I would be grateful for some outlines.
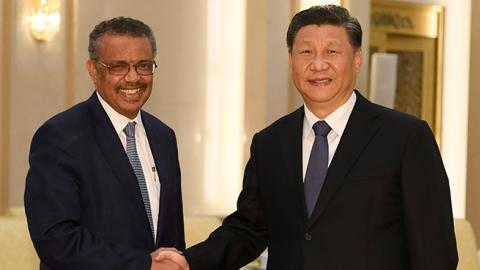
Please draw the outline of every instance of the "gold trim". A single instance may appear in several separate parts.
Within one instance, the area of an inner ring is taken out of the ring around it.
[[[438,144],[440,149],[442,149],[442,139],[441,135],[442,121],[442,113],[443,81],[443,61],[444,39],[444,8],[439,6],[438,19],[438,27],[437,48],[436,77],[436,85],[435,108],[435,119],[436,123],[434,129],[434,133]]]
[[[9,187],[8,183],[9,171],[9,148],[10,142],[9,135],[10,101],[11,73],[11,53],[12,49],[11,46],[12,24],[12,4],[11,0],[3,0],[2,15],[3,19],[2,40],[2,66],[0,96],[1,94],[0,102],[1,106],[0,111],[0,120],[1,124],[0,133],[0,215],[5,214],[8,208],[9,201]]]
[[[402,34],[434,38],[438,37],[439,30],[438,19],[438,14],[443,12],[443,7],[436,5],[428,5],[388,1],[372,0],[371,17],[371,28],[388,33]]]

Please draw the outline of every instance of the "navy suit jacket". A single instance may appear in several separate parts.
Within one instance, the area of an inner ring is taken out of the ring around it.
[[[133,270],[150,269],[151,259],[149,253],[160,247],[175,247],[181,251],[185,248],[180,177],[176,139],[173,130],[152,115],[141,110],[141,116],[159,175],[161,187],[158,231],[155,244],[143,203],[137,180],[121,142],[109,118],[94,93],[89,99],[51,118],[38,129],[32,140],[29,160],[30,166],[26,180],[25,198],[25,208],[31,237],[35,248],[40,258],[40,270],[99,270],[116,269]]]
[[[304,194],[302,170],[302,131],[304,116],[303,107],[277,121],[254,136],[251,147],[251,155],[245,170],[243,189],[238,199],[237,211],[226,218],[222,226],[212,233],[206,241],[186,250],[185,254],[192,270],[231,270],[236,269],[254,259],[268,246],[268,270],[306,270],[455,270],[458,261],[454,231],[448,179],[433,134],[425,122],[412,117],[371,103],[356,92],[357,100],[328,170],[326,180],[312,215],[308,218]]]

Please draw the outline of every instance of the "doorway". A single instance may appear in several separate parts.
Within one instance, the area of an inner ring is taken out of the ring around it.
[[[440,143],[442,71],[442,56],[443,22],[444,12],[442,6],[432,5],[427,5],[378,0],[373,0],[371,10],[370,62],[377,58],[371,56],[377,53],[384,53],[395,55],[395,60],[396,79],[393,86],[394,96],[393,108],[400,111],[410,114],[427,121],[434,132],[437,142]],[[374,97],[375,87],[370,88],[370,98]],[[373,87],[372,81],[376,79],[373,75],[371,69],[370,83]],[[370,67],[375,66],[375,63],[370,63]]]

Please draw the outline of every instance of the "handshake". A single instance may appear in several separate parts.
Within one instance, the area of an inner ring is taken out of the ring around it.
[[[151,270],[190,270],[189,265],[184,256],[182,252],[177,250],[176,248],[160,248],[150,254],[152,259]]]

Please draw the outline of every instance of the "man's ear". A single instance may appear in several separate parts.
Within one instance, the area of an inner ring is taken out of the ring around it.
[[[358,48],[355,53],[354,59],[355,63],[354,64],[355,66],[355,70],[357,74],[361,71],[360,70],[362,63],[363,59],[362,52],[361,48]]]
[[[292,53],[290,50],[288,53],[288,58],[290,72],[292,69]]]
[[[93,82],[94,83],[98,82],[97,81],[98,72],[95,66],[95,64],[93,60],[89,59],[88,61],[87,59],[86,66],[87,70]]]

